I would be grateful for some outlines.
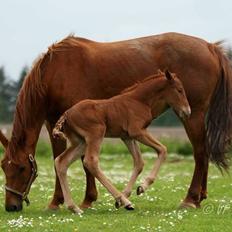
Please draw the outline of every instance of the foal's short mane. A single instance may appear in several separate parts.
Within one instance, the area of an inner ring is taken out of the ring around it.
[[[161,73],[160,71],[159,73],[149,76],[141,81],[137,81],[136,83],[132,85],[127,88],[126,88],[120,92],[121,94],[129,92],[133,90],[139,86],[137,85],[143,84],[145,82],[149,81],[149,80],[157,78],[165,74]]]

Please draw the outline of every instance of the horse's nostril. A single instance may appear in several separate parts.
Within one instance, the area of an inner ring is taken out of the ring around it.
[[[21,211],[22,209],[22,205],[8,205],[10,206],[5,206],[6,211],[10,212]]]

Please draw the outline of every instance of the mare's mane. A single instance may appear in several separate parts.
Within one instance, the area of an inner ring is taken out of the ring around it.
[[[42,54],[34,63],[30,71],[27,75],[20,90],[17,100],[16,105],[14,117],[13,127],[11,139],[8,146],[6,150],[6,156],[14,162],[19,164],[20,158],[15,156],[17,149],[21,147],[25,144],[26,132],[26,128],[33,128],[38,122],[38,116],[44,117],[42,120],[44,121],[45,117],[45,111],[46,101],[45,102],[46,94],[46,86],[43,82],[42,79],[47,63],[52,61],[52,54],[57,52],[69,50],[75,47],[81,47],[82,43],[86,39],[77,38],[71,35],[61,41],[56,43],[49,47],[47,52]],[[43,111],[44,115],[40,116]]]

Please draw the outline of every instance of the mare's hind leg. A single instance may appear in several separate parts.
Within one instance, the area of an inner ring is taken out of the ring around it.
[[[132,156],[134,164],[134,168],[131,176],[129,181],[127,185],[123,191],[123,194],[127,197],[129,197],[131,194],[132,188],[134,184],[135,183],[137,178],[142,171],[143,170],[144,162],[141,155],[140,149],[136,141],[131,139],[123,139],[123,141],[126,145]]]
[[[67,176],[67,170],[70,165],[77,159],[80,158],[83,153],[85,148],[85,144],[82,142],[81,141],[77,147],[72,146],[66,150],[59,156],[55,159],[55,163],[56,169],[60,182],[61,185],[65,203],[68,209],[75,213],[79,214],[82,213],[82,210],[76,206],[71,196],[71,193],[68,185]]]
[[[61,139],[57,139],[53,138],[52,134],[52,130],[54,126],[54,124],[47,122],[46,123],[46,127],[48,131],[52,147],[53,155],[54,160],[59,155],[66,149],[66,141]],[[64,200],[62,190],[60,184],[59,179],[56,172],[55,188],[54,192],[53,197],[48,207],[48,209],[50,209],[54,210],[59,209],[59,205],[64,203]]]
[[[126,209],[130,210],[134,208],[131,206],[131,202],[120,192],[119,192],[107,178],[104,174],[99,165],[99,155],[100,147],[102,140],[102,138],[98,139],[85,138],[86,140],[86,149],[84,159],[84,164],[88,169],[99,181],[112,195],[116,200],[117,204],[116,207],[118,206],[124,205]]]
[[[204,113],[200,112],[198,113],[194,112],[189,119],[187,119],[184,123],[186,131],[193,146],[195,163],[195,167],[193,176],[191,184],[186,197],[180,206],[185,207],[194,207],[192,208],[200,207],[200,201],[206,197],[207,189],[206,190],[207,185],[207,181],[208,165],[209,160],[205,144],[206,136],[205,126],[204,119]]]
[[[203,176],[201,188],[200,197],[200,202],[204,200],[205,199],[207,199],[207,186],[208,170],[209,161],[208,159],[207,166],[205,169]]]
[[[145,179],[143,183],[137,188],[137,194],[139,195],[145,191],[154,181],[156,178],[159,171],[160,167],[165,160],[167,155],[167,151],[166,147],[157,140],[152,137],[146,130],[143,130],[141,133],[136,139],[145,145],[149,146],[155,150],[156,150],[158,154],[158,158],[155,162],[153,167],[149,175]]]

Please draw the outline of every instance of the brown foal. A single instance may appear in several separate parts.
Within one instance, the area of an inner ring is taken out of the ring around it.
[[[71,143],[71,146],[55,159],[55,164],[56,170],[60,181],[66,205],[73,213],[80,213],[82,212],[75,204],[72,199],[67,180],[67,169],[73,162],[84,154],[84,165],[106,188],[116,200],[116,207],[124,206],[128,210],[133,209],[131,202],[127,198],[131,192],[132,187],[143,167],[143,161],[138,146],[135,141],[136,140],[146,145],[151,147],[158,153],[158,157],[149,175],[138,189],[139,193],[143,192],[153,182],[157,175],[160,167],[166,157],[167,153],[166,147],[150,135],[146,129],[153,119],[162,113],[163,109],[169,106],[173,108],[181,117],[190,116],[191,110],[181,82],[176,76],[168,71],[163,72],[159,71],[157,75],[154,75],[135,85],[125,90],[119,95],[106,100],[85,100],[78,103],[66,111],[57,122],[53,132],[53,137],[62,137],[64,133]],[[134,162],[134,169],[130,180],[123,193],[119,192],[106,177],[99,166],[99,158],[100,146],[104,137],[119,137],[124,141],[132,155]]]

